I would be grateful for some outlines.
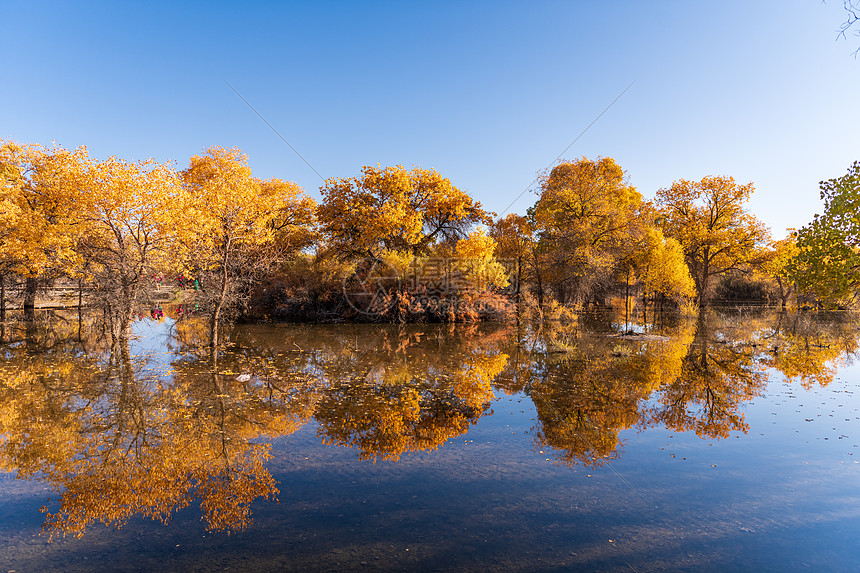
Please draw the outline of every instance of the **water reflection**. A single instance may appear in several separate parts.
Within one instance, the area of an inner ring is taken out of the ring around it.
[[[198,500],[210,530],[243,529],[250,520],[249,505],[254,499],[276,495],[275,482],[265,466],[269,445],[251,443],[248,438],[260,436],[268,421],[255,416],[253,408],[235,401],[226,406],[223,391],[218,389],[218,374],[211,374],[209,387],[193,386],[178,378],[172,380],[153,364],[152,356],[132,356],[128,341],[122,341],[102,354],[82,353],[56,348],[37,357],[7,355],[1,399],[0,430],[4,435],[0,457],[4,470],[17,472],[19,478],[35,478],[48,484],[60,494],[56,503],[42,509],[46,514],[44,528],[47,532],[80,534],[93,522],[120,525],[136,514],[167,522],[172,513]]]
[[[536,449],[547,450],[558,465],[604,465],[623,452],[623,431],[659,426],[715,440],[751,430],[743,414],[743,405],[762,393],[772,371],[808,386],[830,384],[838,365],[851,360],[857,351],[857,322],[843,314],[821,315],[751,311],[741,313],[712,312],[688,319],[678,318],[638,336],[619,336],[612,331],[613,316],[583,317],[573,325],[530,328],[495,325],[447,326],[312,325],[236,327],[227,348],[215,356],[205,346],[205,324],[192,317],[161,320],[165,344],[143,352],[141,341],[111,343],[96,328],[57,315],[42,323],[4,328],[0,359],[0,469],[49,484],[58,498],[46,505],[44,529],[52,534],[82,534],[91,523],[122,524],[137,514],[166,522],[179,509],[198,503],[209,530],[240,531],[251,523],[250,505],[256,500],[277,498],[277,483],[266,466],[271,438],[288,435],[311,423],[324,444],[353,448],[360,460],[397,460],[409,452],[433,451],[490,415],[496,391],[529,395],[537,412],[533,433]]]
[[[805,313],[782,313],[776,322],[763,329],[761,339],[767,351],[767,365],[782,373],[786,378],[799,380],[806,389],[818,385],[824,387],[831,383],[838,368],[849,363],[857,352],[858,344],[856,317],[843,313],[823,313],[816,315]]]
[[[584,464],[598,467],[617,457],[623,444],[618,435],[623,430],[661,426],[679,432],[693,431],[702,438],[723,439],[734,433],[749,433],[742,409],[744,404],[762,393],[773,370],[792,380],[797,379],[806,387],[816,384],[826,387],[839,367],[851,362],[858,349],[858,328],[855,317],[843,313],[821,314],[748,310],[743,312],[709,311],[691,319],[682,319],[654,334],[628,337],[581,334],[575,347],[562,354],[533,353],[531,378],[526,387],[538,411],[537,446],[554,448],[554,461],[566,465]]]

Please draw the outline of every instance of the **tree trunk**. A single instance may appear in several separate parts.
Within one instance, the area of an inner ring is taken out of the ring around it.
[[[221,303],[220,301],[215,304],[211,318],[210,327],[210,335],[211,345],[213,349],[218,347],[219,343],[219,325],[221,309]]]
[[[34,277],[26,277],[23,305],[24,319],[28,321],[35,320],[35,303],[38,286],[38,280]]]
[[[117,342],[117,337],[118,331],[116,327],[115,316],[114,308],[109,301],[105,303],[104,310],[104,315],[107,322],[106,326],[110,333],[112,341],[112,345],[115,345]]]
[[[6,318],[6,312],[5,289],[5,275],[0,274],[0,322],[5,322]]]
[[[214,349],[217,349],[219,342],[220,329],[219,325],[220,321],[220,317],[226,298],[228,282],[228,271],[226,265],[226,256],[222,270],[221,282],[218,296],[215,302],[211,319],[210,328],[210,332],[211,344]]]
[[[538,268],[537,261],[535,261],[535,275],[537,283],[538,297],[538,303],[539,311],[542,318],[543,314],[543,310],[544,294],[541,274]]]
[[[710,274],[709,264],[710,248],[706,247],[702,261],[702,274],[700,286],[699,299],[700,307],[707,307],[708,303],[708,285]]]
[[[130,333],[133,320],[134,302],[135,297],[133,293],[134,285],[129,281],[127,277],[123,275],[121,289],[121,299],[118,311],[119,315],[118,319],[121,339],[127,337]]]
[[[517,281],[515,295],[515,307],[516,319],[517,325],[519,325],[521,308],[521,261],[518,257],[517,262],[517,268],[516,279]]]
[[[626,334],[629,329],[629,301],[630,279],[630,271],[631,270],[627,269],[626,277],[625,300],[625,324],[624,333]]]
[[[77,307],[79,332],[79,334],[81,329],[82,323],[82,295],[83,281],[79,277],[78,281],[78,303]]]
[[[781,277],[777,276],[777,281],[780,291],[781,306],[784,310],[787,305],[787,301],[789,297],[791,292],[791,288],[785,285],[782,280]]]
[[[648,329],[647,326],[647,292],[645,292],[643,286],[643,326],[646,333]]]

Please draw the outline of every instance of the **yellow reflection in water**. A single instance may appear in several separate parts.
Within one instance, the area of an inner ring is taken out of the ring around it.
[[[167,343],[146,355],[134,355],[127,339],[111,347],[108,337],[97,335],[96,323],[59,317],[53,324],[5,326],[0,335],[0,470],[47,483],[58,495],[46,505],[44,529],[51,534],[81,534],[93,523],[121,525],[137,514],[166,522],[177,510],[198,503],[209,530],[234,532],[250,525],[252,501],[277,497],[277,484],[266,466],[270,439],[292,433],[314,420],[322,443],[351,447],[362,460],[397,460],[409,452],[433,451],[489,414],[496,390],[525,393],[536,405],[535,448],[547,449],[559,465],[601,465],[621,454],[623,430],[660,426],[712,439],[749,431],[741,407],[763,391],[770,368],[807,386],[830,383],[838,365],[850,360],[857,351],[857,321],[841,316],[764,312],[731,315],[710,312],[635,336],[621,336],[582,321],[541,327],[380,325],[248,326],[234,329],[229,347],[216,356],[205,348],[205,321],[190,316],[172,325]]]

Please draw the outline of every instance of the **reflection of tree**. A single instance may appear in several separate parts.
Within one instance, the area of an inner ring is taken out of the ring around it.
[[[492,385],[509,358],[498,347],[505,340],[504,329],[497,326],[439,327],[372,325],[354,325],[348,329],[336,325],[311,327],[296,325],[283,330],[265,326],[248,326],[234,333],[231,346],[219,359],[219,371],[246,378],[259,387],[254,396],[268,396],[270,400],[287,400],[304,415],[294,420],[295,428],[313,416],[319,425],[318,433],[325,443],[357,447],[361,459],[397,459],[405,452],[434,449],[450,438],[462,434],[483,415],[494,396]],[[265,406],[268,412],[278,412],[278,405],[270,402]]]
[[[247,327],[235,334],[230,352],[241,355],[253,364],[248,372],[264,373],[267,365],[276,365],[275,371],[284,372],[283,362],[292,358],[302,369],[313,373],[316,381],[313,397],[313,416],[319,425],[318,433],[325,443],[357,447],[361,459],[398,459],[402,453],[436,448],[450,438],[462,434],[483,415],[494,396],[492,385],[509,358],[498,345],[505,340],[504,328],[489,325],[457,327],[406,325],[352,325],[349,329],[333,326],[293,326],[283,331],[262,327]]]
[[[531,373],[515,372],[516,377],[527,380],[525,385],[536,406],[540,424],[536,432],[538,447],[552,446],[559,462],[568,465],[579,463],[599,465],[618,456],[620,430],[660,425],[676,431],[693,431],[701,437],[725,438],[733,431],[748,431],[748,426],[740,409],[744,403],[759,395],[767,382],[765,367],[770,359],[763,355],[766,346],[774,344],[788,356],[791,352],[789,334],[783,330],[778,343],[774,333],[780,331],[773,321],[778,316],[768,313],[738,316],[727,314],[701,314],[698,322],[683,321],[663,331],[661,336],[652,335],[625,337],[582,335],[569,341],[564,352],[539,352],[532,352]],[[856,347],[856,336],[846,332],[838,337],[840,351]],[[827,331],[833,336],[834,329],[828,326]]]
[[[748,428],[743,415],[739,410],[743,403],[759,395],[767,382],[767,377],[751,348],[745,345],[712,336],[711,329],[712,314],[703,314],[699,317],[695,339],[683,361],[680,375],[673,380],[667,380],[662,386],[658,405],[652,412],[653,422],[660,423],[671,429],[679,431],[695,431],[700,437],[725,438],[733,431],[747,432]]]
[[[86,353],[98,353],[104,351],[109,343],[100,315],[92,313],[80,315],[76,312],[52,310],[40,310],[27,320],[12,320],[0,324],[0,343],[2,350],[8,358],[26,353],[35,356],[44,352],[57,352],[69,354]],[[16,318],[22,318],[19,313]]]
[[[434,329],[428,331],[381,329],[375,352],[352,355],[349,360],[334,361],[326,365],[326,375],[333,382],[326,389],[315,413],[324,442],[357,447],[360,459],[397,459],[405,452],[435,449],[449,438],[463,434],[484,414],[494,396],[492,383],[506,365],[508,356],[492,347],[492,337],[483,338],[462,330],[452,330],[450,334]]]
[[[642,396],[638,391],[641,387],[620,372],[615,371],[617,366],[615,361],[594,362],[586,356],[576,356],[555,362],[549,370],[550,377],[533,385],[531,395],[536,407],[541,425],[536,435],[541,444],[552,446],[558,451],[556,459],[566,465],[573,465],[578,462],[599,465],[606,459],[615,457],[619,430],[630,427],[639,421],[638,403]]]
[[[171,344],[178,352],[196,351],[208,344],[211,339],[210,326],[209,322],[204,315],[182,316],[176,314],[176,307],[167,306],[164,310],[165,314],[175,321],[172,326]]]
[[[659,385],[659,381],[678,374],[682,358],[690,342],[690,337],[682,327],[669,337],[634,340],[612,337],[583,336],[568,352],[534,358],[535,373],[527,389],[536,406],[540,425],[536,432],[538,447],[550,446],[556,450],[555,459],[565,465],[583,464],[598,466],[617,456],[620,431],[645,423],[640,406]]]
[[[15,343],[0,363],[0,468],[25,478],[43,480],[59,493],[56,502],[46,509],[45,531],[81,535],[93,522],[120,525],[137,515],[167,522],[173,513],[198,501],[210,530],[241,530],[250,523],[252,501],[277,495],[276,483],[266,466],[270,446],[256,439],[290,434],[316,416],[323,441],[357,447],[362,458],[396,459],[402,452],[436,448],[449,437],[463,433],[484,413],[493,396],[492,383],[508,359],[494,344],[503,338],[476,328],[455,331],[415,328],[370,330],[362,340],[371,344],[363,351],[340,329],[296,327],[286,336],[271,335],[272,328],[247,327],[236,332],[231,344],[219,354],[194,354],[195,321],[188,319],[175,324],[173,343],[183,352],[168,367],[157,363],[158,355],[133,356],[128,340],[121,340],[109,351],[83,353],[79,344],[62,344],[63,336],[49,330],[32,335],[32,344]]]
[[[166,521],[172,513],[199,500],[209,528],[215,530],[243,529],[249,522],[251,501],[277,494],[274,480],[264,465],[269,445],[250,443],[250,438],[289,431],[281,416],[273,416],[266,408],[266,400],[253,397],[254,387],[225,383],[223,375],[198,364],[185,363],[172,381],[154,368],[149,357],[132,357],[127,341],[121,342],[107,358],[96,361],[85,357],[43,355],[37,360],[19,360],[5,365],[17,374],[6,377],[1,387],[0,431],[4,436],[0,449],[3,469],[17,472],[20,477],[44,480],[60,493],[58,509],[46,514],[46,531],[81,535],[89,524],[97,522],[120,525],[136,514]],[[199,379],[209,379],[209,389],[201,389]]]
[[[834,379],[838,366],[849,362],[858,351],[858,329],[855,315],[843,313],[811,313],[794,311],[780,313],[766,337],[767,365],[777,370],[790,380],[797,379],[807,389],[816,384],[826,386]]]
[[[739,409],[763,389],[769,366],[806,385],[829,383],[837,360],[848,360],[857,351],[857,323],[831,315],[750,313],[742,315],[710,313],[695,321],[672,322],[657,335],[619,336],[582,318],[577,327],[549,323],[540,329],[491,326],[365,325],[241,326],[216,356],[206,345],[206,323],[185,316],[171,328],[172,363],[159,363],[160,354],[134,356],[127,340],[108,348],[109,338],[79,332],[77,320],[57,315],[52,323],[10,324],[0,349],[0,470],[17,472],[20,477],[43,480],[60,493],[44,524],[51,533],[81,533],[94,522],[121,524],[137,515],[165,521],[177,510],[199,502],[210,530],[244,529],[251,520],[250,503],[277,494],[276,483],[266,467],[270,447],[259,440],[289,434],[315,419],[323,443],[355,447],[361,459],[397,460],[403,453],[435,449],[488,414],[495,390],[528,393],[537,408],[536,446],[551,448],[558,463],[599,465],[618,456],[622,430],[658,425],[711,438],[749,429]]]

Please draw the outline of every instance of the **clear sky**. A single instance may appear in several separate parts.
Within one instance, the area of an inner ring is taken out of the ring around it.
[[[316,198],[322,177],[354,176],[366,164],[431,166],[499,214],[627,87],[633,85],[563,156],[611,156],[619,163],[646,198],[680,178],[727,175],[757,188],[749,207],[780,237],[786,228],[803,226],[819,208],[818,181],[844,174],[860,156],[860,58],[853,57],[860,37],[836,38],[844,16],[841,0],[599,1],[540,2],[469,1],[166,3],[4,1],[0,3],[5,58],[0,83],[0,138],[72,147],[87,145],[92,156],[174,160],[180,167],[209,145],[236,146],[248,154],[255,176],[295,180]],[[228,83],[313,166],[312,170],[229,88]],[[523,214],[537,196],[526,192],[509,210]]]

